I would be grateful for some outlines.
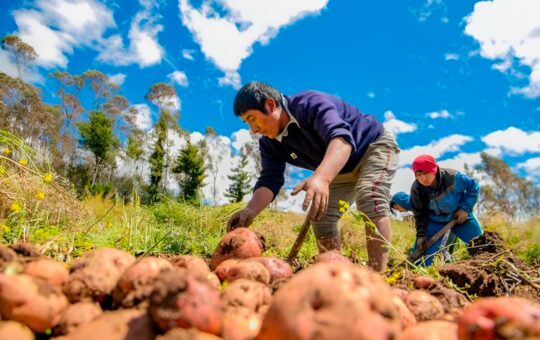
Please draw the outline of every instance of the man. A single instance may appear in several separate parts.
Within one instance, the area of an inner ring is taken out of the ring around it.
[[[337,223],[341,215],[339,211],[339,201],[356,202],[358,209],[366,214],[376,225],[378,232],[366,227],[367,247],[370,267],[381,272],[387,267],[388,251],[384,244],[391,241],[391,228],[389,216],[389,188],[397,167],[399,149],[393,135],[371,116],[366,115],[337,97],[317,91],[305,91],[292,96],[285,96],[269,85],[259,82],[251,82],[238,91],[234,103],[234,113],[248,124],[252,132],[264,135],[259,142],[262,170],[254,189],[253,195],[247,207],[236,213],[229,220],[228,229],[250,226],[257,215],[272,202],[284,183],[284,172],[286,163],[314,171],[312,176],[298,184],[291,193],[295,195],[302,190],[307,191],[302,208],[309,211],[319,251],[340,250],[341,241]]]
[[[478,221],[472,212],[477,200],[480,189],[477,181],[455,170],[440,168],[433,157],[429,155],[422,155],[415,158],[412,164],[416,179],[411,188],[411,205],[415,216],[417,241],[415,246],[422,249],[427,241],[432,236],[452,219],[456,219],[456,224],[451,231],[459,238],[467,244],[476,237],[482,235],[483,231]],[[432,264],[435,253],[439,250],[442,240],[440,239],[430,247],[424,250],[424,263],[427,267]]]

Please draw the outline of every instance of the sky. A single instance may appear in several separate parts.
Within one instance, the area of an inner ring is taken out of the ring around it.
[[[209,125],[219,134],[212,142],[215,154],[221,155],[218,202],[223,202],[228,174],[238,158],[238,149],[250,138],[247,126],[233,114],[232,105],[237,88],[252,80],[265,81],[288,95],[307,89],[319,90],[339,96],[365,113],[372,114],[396,134],[401,149],[400,163],[391,192],[408,191],[414,179],[410,165],[415,156],[426,152],[435,156],[442,166],[463,170],[464,164],[474,166],[480,162],[480,153],[485,152],[503,159],[519,174],[540,183],[540,0],[451,1],[447,0],[353,1],[321,0],[180,0],[176,1],[66,0],[46,0],[26,1],[0,0],[0,34],[17,34],[40,54],[33,68],[25,72],[24,79],[41,88],[46,102],[58,102],[49,73],[60,69],[77,75],[89,69],[100,70],[121,86],[122,92],[139,111],[138,125],[149,132],[158,115],[155,108],[143,98],[155,82],[167,82],[175,87],[179,95],[176,104],[182,113],[178,124],[199,139]],[[16,67],[4,51],[0,51],[0,71],[16,76]],[[290,188],[309,173],[294,171],[286,186]],[[299,198],[291,199],[282,205],[296,210]]]

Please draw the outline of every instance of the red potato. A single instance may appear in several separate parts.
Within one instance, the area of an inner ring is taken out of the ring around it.
[[[259,234],[248,228],[236,228],[224,236],[220,241],[212,256],[210,264],[211,269],[215,270],[220,263],[228,259],[246,259],[252,257],[260,257],[265,249],[264,238]]]
[[[397,309],[392,300],[393,296],[390,288],[381,276],[367,269],[347,263],[331,262],[323,262],[311,266],[299,272],[284,286],[275,295],[263,321],[257,340],[276,339],[383,339],[398,338],[401,326]]]
[[[220,280],[224,281],[226,276],[228,275],[228,271],[235,265],[240,262],[240,260],[234,259],[229,259],[220,263],[215,269],[215,273]]]
[[[277,281],[291,278],[293,274],[293,271],[290,265],[285,261],[277,257],[266,256],[257,257],[249,258],[249,260],[258,262],[264,265],[270,274],[270,282],[271,284]]]
[[[146,311],[133,309],[121,310],[103,313],[102,315],[92,321],[81,326],[71,333],[65,336],[59,337],[53,339],[60,340],[128,340],[152,340],[156,337],[151,320]]]
[[[66,298],[58,288],[43,280],[22,274],[10,276],[0,274],[0,315],[4,318],[20,322],[26,325],[36,332],[44,332],[60,323],[62,316],[68,306],[68,302]]]
[[[413,313],[417,321],[425,321],[437,319],[442,319],[445,315],[443,306],[438,299],[431,295],[423,291],[416,290],[409,293],[404,301],[409,310]]]
[[[150,313],[155,323],[165,332],[175,327],[188,328],[194,327],[204,332],[215,334],[219,334],[222,326],[221,317],[221,304],[219,291],[207,282],[193,275],[181,270],[177,270],[163,273],[158,277],[154,283],[154,288],[150,300]]]
[[[24,274],[43,279],[55,286],[60,287],[69,280],[69,272],[65,265],[59,262],[46,258],[39,258],[27,264],[24,270]]]
[[[199,331],[195,328],[188,329],[178,328],[173,328],[165,334],[156,338],[156,340],[218,340],[223,339],[215,335]]]
[[[11,340],[34,340],[35,338],[34,334],[28,327],[21,323],[14,321],[0,321],[0,339]]]
[[[82,325],[90,322],[100,316],[103,312],[101,308],[98,304],[91,302],[79,302],[69,306],[64,314],[62,319],[58,327],[56,328],[54,333],[57,335],[63,335],[67,334],[72,333],[78,328]]]
[[[402,329],[404,329],[411,326],[416,324],[417,322],[416,318],[406,305],[404,301],[399,297],[394,295],[393,300],[394,303],[397,308],[399,315],[400,322],[402,326]]]
[[[187,272],[204,277],[211,271],[207,263],[202,259],[198,257],[190,255],[181,255],[173,257],[169,260],[174,267],[187,270]]]
[[[319,254],[314,257],[313,261],[314,263],[325,262],[338,262],[351,263],[351,262],[346,256],[342,255],[340,251],[336,250],[333,250],[325,252]]]
[[[125,308],[130,308],[138,305],[143,302],[147,301],[153,289],[153,283],[156,277],[163,271],[173,270],[173,265],[167,260],[163,258],[151,257],[143,257],[126,269],[120,277],[112,293],[112,296],[116,304]]]
[[[258,262],[249,260],[243,260],[234,264],[226,271],[225,276],[221,279],[224,281],[231,282],[240,279],[247,279],[260,282],[265,284],[269,284],[270,280],[270,274],[264,265]]]
[[[540,307],[531,303],[524,299],[507,297],[500,297],[498,298],[483,298],[479,299],[464,309],[458,320],[458,329],[459,339],[468,340],[480,339],[484,340],[499,339],[536,339],[540,338]]]
[[[261,308],[270,304],[272,297],[270,289],[262,283],[250,280],[243,279],[239,279],[230,283],[221,293],[221,299],[224,309],[227,309],[233,307],[244,307],[254,312],[258,313]]]
[[[76,261],[70,269],[70,280],[65,284],[63,290],[71,303],[87,300],[92,300],[102,304],[105,300],[105,298],[111,294],[123,272],[135,262],[135,258],[130,254],[122,250],[110,248],[103,248],[91,252]]]
[[[392,293],[396,296],[400,298],[404,301],[409,293],[410,292],[404,289],[398,288],[392,288]]]
[[[253,339],[256,337],[260,330],[262,319],[260,315],[245,307],[231,307],[224,311],[223,316],[223,328],[222,335],[224,339],[231,340],[246,340]]]
[[[403,340],[458,340],[457,324],[453,322],[438,320],[433,320],[419,323],[406,329],[403,333],[400,339]]]
[[[414,280],[414,284],[416,289],[428,289],[434,286],[435,284],[435,282],[434,278],[427,276],[417,276]]]

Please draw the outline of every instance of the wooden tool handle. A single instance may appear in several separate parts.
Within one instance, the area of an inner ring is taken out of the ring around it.
[[[310,224],[310,219],[309,214],[307,214],[305,219],[297,237],[291,249],[287,258],[287,261],[290,262],[296,257],[304,241],[309,230]]]

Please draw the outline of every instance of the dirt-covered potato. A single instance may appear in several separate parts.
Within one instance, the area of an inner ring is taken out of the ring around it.
[[[458,320],[458,327],[459,339],[467,340],[484,339],[540,339],[540,307],[520,298],[501,297],[497,298],[485,298],[479,299],[464,309]]]
[[[212,256],[210,264],[211,269],[215,270],[220,263],[228,259],[246,259],[252,257],[260,257],[265,249],[264,240],[262,236],[248,228],[236,228],[224,236],[220,241]]]
[[[235,265],[239,262],[240,262],[240,260],[234,259],[229,259],[222,262],[216,267],[214,272],[218,277],[220,280],[224,281],[225,277],[228,275],[228,271]]]
[[[162,271],[173,270],[173,265],[167,260],[163,258],[151,257],[143,257],[126,269],[120,277],[112,293],[113,301],[119,306],[126,308],[130,308],[138,305],[144,301],[147,301],[153,289],[153,283],[155,279]]]
[[[247,279],[260,282],[266,284],[270,283],[270,274],[264,265],[258,262],[249,260],[243,260],[236,263],[232,264],[221,279],[223,281],[231,282],[240,279]]]
[[[169,260],[173,266],[179,268],[184,269],[188,272],[192,274],[197,275],[204,277],[211,271],[207,263],[202,259],[198,257],[190,255],[181,255],[173,257]]]
[[[223,339],[215,335],[199,331],[195,328],[186,329],[180,328],[173,328],[165,334],[156,338],[156,340],[218,340]]]
[[[219,291],[213,287],[206,281],[182,270],[177,270],[166,272],[159,275],[154,283],[154,290],[151,295],[150,302],[150,313],[153,319],[163,332],[176,327],[187,328],[194,327],[204,332],[215,334],[219,334],[222,325],[221,320],[221,304]]]
[[[415,290],[410,292],[407,296],[404,301],[406,305],[416,318],[417,321],[425,321],[438,319],[442,319],[445,313],[442,305],[438,299],[426,292],[418,290]]]
[[[260,315],[245,307],[232,307],[225,310],[223,314],[223,328],[222,335],[224,339],[233,340],[248,340],[253,339],[256,337],[260,330],[262,319]]]
[[[34,334],[28,327],[21,323],[14,321],[0,321],[0,339],[11,340],[34,340],[35,338]]]
[[[101,304],[111,293],[123,272],[135,262],[135,258],[130,254],[122,250],[110,248],[103,248],[90,252],[83,257],[75,261],[70,270],[70,276],[69,281],[65,284],[63,289],[70,302],[74,303],[85,300],[92,300]]]
[[[337,250],[333,250],[325,252],[324,252],[317,255],[313,258],[313,262],[315,263],[324,262],[338,262],[351,263],[351,261],[339,251]]]
[[[156,337],[151,320],[146,311],[133,309],[125,309],[116,311],[106,312],[92,321],[81,326],[71,333],[65,336],[54,338],[57,340],[126,340],[152,340]]]
[[[293,275],[293,271],[290,265],[285,261],[277,257],[269,256],[262,256],[260,257],[255,257],[248,259],[250,260],[258,262],[264,265],[270,274],[270,284],[279,280],[289,279]]]
[[[393,301],[398,310],[400,322],[402,326],[402,330],[403,329],[416,324],[417,323],[416,318],[413,313],[409,310],[404,301],[399,297],[395,295],[393,297]]]
[[[20,322],[26,325],[36,332],[45,332],[46,330],[55,326],[60,322],[64,312],[68,306],[68,301],[59,288],[52,285],[46,281],[41,279],[22,274],[10,276],[0,274],[0,314],[3,318]]]
[[[264,319],[258,339],[386,339],[397,338],[401,328],[398,311],[394,303],[391,289],[381,276],[365,268],[346,263],[334,262],[323,262],[311,266],[298,273],[274,295],[272,302]]]
[[[41,278],[58,287],[62,287],[63,284],[69,280],[69,272],[65,265],[59,262],[46,258],[40,258],[35,260],[28,263],[24,269],[24,273],[31,276]]]
[[[403,340],[458,340],[457,324],[453,322],[438,320],[433,320],[431,321],[427,321],[421,322],[417,324],[407,328],[403,333],[400,339]]]
[[[245,279],[239,279],[230,283],[221,293],[221,298],[224,309],[232,307],[244,307],[254,312],[258,313],[261,307],[265,306],[270,304],[272,297],[270,289],[263,283]]]
[[[71,333],[82,325],[90,322],[100,316],[103,312],[101,308],[98,304],[91,302],[79,302],[69,306],[64,314],[60,323],[56,328],[54,332],[57,335],[63,335]]]
[[[429,276],[417,276],[414,280],[414,285],[416,289],[428,289],[434,285],[435,283],[435,279]]]

